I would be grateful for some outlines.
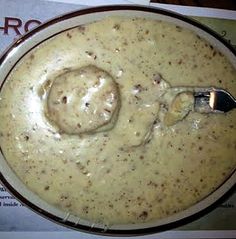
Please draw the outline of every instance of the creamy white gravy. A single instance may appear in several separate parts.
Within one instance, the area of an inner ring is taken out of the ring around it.
[[[65,211],[91,221],[111,224],[143,222],[165,217],[187,208],[205,197],[222,183],[236,167],[236,143],[235,110],[225,114],[200,114],[192,111],[185,117],[187,113],[181,113],[180,121],[177,114],[166,116],[166,112],[184,99],[191,99],[186,95],[170,105],[161,103],[163,95],[170,86],[203,87],[213,86],[226,89],[236,96],[236,72],[226,58],[215,48],[193,33],[169,23],[139,18],[128,18],[112,17],[61,33],[46,41],[26,55],[10,74],[1,91],[0,109],[1,113],[0,130],[0,141],[2,150],[8,163],[18,176],[29,188],[47,202]]]

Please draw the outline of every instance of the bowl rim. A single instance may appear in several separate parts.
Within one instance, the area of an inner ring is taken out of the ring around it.
[[[79,224],[75,224],[72,222],[63,220],[59,217],[41,208],[33,203],[18,192],[8,181],[1,171],[0,174],[0,181],[13,196],[33,211],[47,219],[64,226],[74,229],[89,233],[111,236],[129,236],[150,234],[175,228],[197,219],[209,212],[230,195],[236,188],[235,182],[219,197],[202,209],[195,213],[166,224],[153,227],[145,228],[124,230],[112,229],[103,229],[95,227],[91,227]],[[103,12],[129,10],[154,13],[167,16],[181,20],[202,30],[213,37],[220,42],[236,57],[236,50],[224,39],[217,33],[208,27],[194,20],[180,14],[170,11],[154,7],[137,5],[103,5],[105,6],[91,7],[74,11],[60,15],[49,20],[23,35],[9,46],[3,53],[0,59],[0,72],[1,70],[1,66],[16,47],[20,46],[25,41],[29,39],[37,33],[42,31],[46,28],[56,23],[59,23],[65,20],[75,17],[88,14]],[[211,193],[201,200],[200,202],[211,195],[215,191],[222,187],[232,176],[236,176],[236,168],[228,178]],[[18,59],[1,83],[0,92],[8,76],[19,60]],[[0,151],[5,159],[4,155],[0,145]],[[34,47],[38,45],[37,43]]]

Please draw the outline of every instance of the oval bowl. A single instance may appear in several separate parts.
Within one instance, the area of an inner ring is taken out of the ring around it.
[[[21,58],[34,48],[50,38],[62,32],[75,27],[101,19],[108,16],[118,16],[141,17],[155,19],[173,23],[181,27],[189,29],[193,31],[221,51],[229,60],[236,69],[236,53],[233,47],[213,31],[197,22],[178,14],[164,10],[149,7],[121,5],[105,6],[85,9],[69,13],[55,18],[43,24],[24,35],[14,43],[5,51],[0,59],[0,71],[1,89],[9,74],[14,68]],[[178,226],[197,218],[211,209],[216,202],[232,189],[236,181],[236,171],[233,172],[217,189],[202,200],[187,209],[163,219],[145,223],[134,224],[116,225],[109,226],[100,224],[95,224],[59,210],[41,199],[35,194],[30,191],[18,178],[14,172],[7,163],[1,149],[0,162],[0,180],[5,186],[18,200],[31,209],[44,217],[62,225],[75,229],[87,232],[108,235],[137,235],[151,233],[168,229]]]

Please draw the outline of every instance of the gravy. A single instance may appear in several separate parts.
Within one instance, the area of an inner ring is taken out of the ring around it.
[[[137,18],[110,17],[100,21],[77,27],[59,34],[41,44],[23,57],[9,76],[1,91],[0,109],[1,113],[0,130],[0,143],[7,162],[27,187],[47,202],[65,211],[91,221],[111,224],[144,222],[166,217],[187,208],[204,198],[221,184],[232,173],[236,165],[236,143],[235,110],[225,114],[200,114],[193,111],[191,104],[187,106],[188,111],[178,114],[171,110],[178,103],[163,104],[162,100],[164,95],[170,87],[205,87],[212,86],[223,88],[236,95],[236,71],[221,52],[192,32],[169,23],[149,19]],[[193,100],[188,92],[182,99]]]

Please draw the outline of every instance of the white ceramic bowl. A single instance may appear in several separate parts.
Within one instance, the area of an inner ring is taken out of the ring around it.
[[[3,85],[6,78],[20,59],[32,49],[53,36],[59,33],[74,27],[101,19],[105,17],[114,15],[134,17],[142,17],[166,21],[191,30],[195,32],[201,37],[207,40],[209,43],[223,52],[236,69],[236,53],[232,46],[231,46],[219,36],[208,28],[200,24],[181,15],[166,11],[154,8],[150,8],[138,6],[116,6],[106,6],[86,9],[69,13],[50,20],[24,35],[7,49],[0,59],[0,76],[1,86]],[[2,182],[13,195],[24,204],[36,212],[49,219],[61,224],[72,228],[89,232],[116,235],[134,235],[154,232],[171,228],[187,222],[210,206],[211,206],[235,185],[236,179],[236,171],[219,187],[205,198],[196,204],[185,210],[166,218],[148,223],[117,225],[110,226],[93,224],[91,222],[83,220],[68,213],[63,212],[42,200],[28,189],[17,177],[13,171],[8,165],[1,151],[0,158],[0,178]]]

